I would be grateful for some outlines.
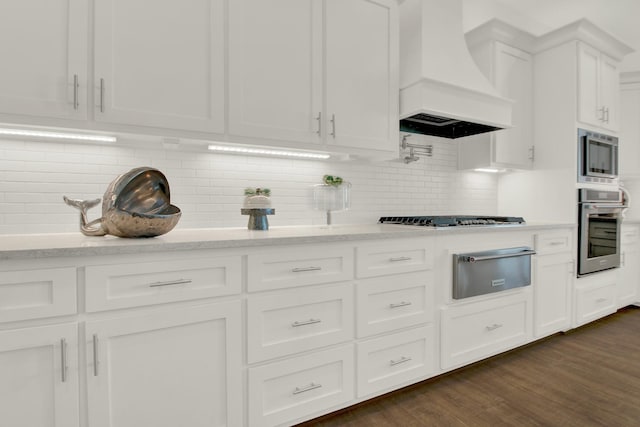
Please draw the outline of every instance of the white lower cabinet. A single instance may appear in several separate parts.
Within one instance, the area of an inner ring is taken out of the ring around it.
[[[617,295],[617,307],[621,308],[639,301],[638,295],[639,291],[640,275],[640,226],[622,224],[621,249],[621,265],[618,272]]]
[[[243,424],[242,397],[240,301],[228,302],[160,310],[139,314],[86,322],[86,334],[88,413],[89,427],[138,427],[142,426],[171,427],[187,424],[191,427],[238,426]]]
[[[251,368],[248,369],[249,383],[249,426],[258,426],[291,425],[290,421],[325,411],[331,408],[354,399],[354,359],[353,344],[318,352]]]
[[[448,306],[441,310],[441,369],[448,369],[464,365],[498,353],[528,342],[532,335],[532,298],[528,289],[496,298]]]
[[[78,337],[77,326],[74,322],[47,326],[16,329],[0,332],[0,425],[10,427],[78,427]]]
[[[248,301],[248,328],[247,338],[248,344],[248,359],[249,363],[300,352],[354,339],[353,302],[353,287],[349,282],[336,285],[309,289],[297,289],[265,295],[251,295]]]
[[[617,271],[614,269],[583,277],[577,279],[575,295],[575,314],[574,325],[579,326],[590,322],[615,312],[616,308]]]
[[[435,368],[435,356],[433,323],[430,325],[362,342],[357,345],[358,363],[357,373],[358,397],[364,397],[377,392],[388,391],[411,382],[422,380],[434,372]]]

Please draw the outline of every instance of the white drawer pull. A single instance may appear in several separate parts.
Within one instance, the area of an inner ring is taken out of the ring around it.
[[[315,319],[311,318],[311,319],[304,321],[296,321],[291,324],[292,327],[297,327],[314,324],[322,322],[321,321],[321,319]]]
[[[395,360],[390,360],[390,366],[393,366],[407,362],[412,360],[412,358],[403,356],[399,359]]]
[[[494,325],[486,326],[486,330],[488,331],[492,331],[499,328],[503,326],[502,324],[492,324]]]
[[[406,306],[408,306],[412,304],[411,302],[401,301],[402,302],[389,304],[389,308],[392,309],[401,307]]]
[[[317,384],[312,382],[312,383],[307,386],[301,388],[297,387],[295,389],[291,394],[295,395],[313,390],[322,387],[322,385],[321,384]]]
[[[607,301],[607,299],[605,298],[600,298],[596,300],[597,303],[601,303]]]
[[[317,271],[321,270],[321,267],[313,266],[309,266],[311,267],[304,267],[294,268],[290,271],[295,272],[300,272]]]
[[[156,287],[171,286],[185,284],[191,283],[193,281],[190,279],[178,279],[180,280],[169,281],[159,282],[155,282],[148,285],[150,287]]]
[[[395,257],[389,258],[389,261],[392,262],[407,261],[413,259],[410,257],[403,256],[399,257]]]

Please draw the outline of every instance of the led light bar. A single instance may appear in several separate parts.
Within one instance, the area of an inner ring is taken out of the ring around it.
[[[504,169],[486,168],[477,168],[473,170],[475,171],[478,172],[493,173],[497,173],[504,172],[506,171]]]
[[[273,156],[278,156],[294,158],[313,159],[326,159],[330,158],[330,154],[319,153],[301,152],[267,149],[240,147],[214,145],[209,145],[208,149],[212,151],[235,154],[249,154]]]
[[[117,138],[113,136],[110,136],[87,134],[63,133],[61,132],[43,131],[29,130],[0,128],[0,136],[4,135],[8,136],[29,137],[72,140],[98,142],[116,142]]]

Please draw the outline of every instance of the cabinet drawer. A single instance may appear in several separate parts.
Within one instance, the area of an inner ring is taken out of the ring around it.
[[[616,285],[615,281],[608,281],[600,284],[593,284],[588,286],[576,288],[576,325],[582,325],[615,312],[617,308],[616,305]]]
[[[164,261],[133,263],[117,263],[106,265],[86,266],[86,308],[88,312],[164,303],[239,293],[241,285],[241,256],[228,256],[226,257],[214,257],[183,259],[168,258]]]
[[[268,252],[249,254],[248,259],[248,288],[249,292],[264,290],[319,284],[353,279],[353,248],[349,246],[327,245],[320,246],[314,245],[313,247],[303,246],[269,250]]]
[[[354,399],[354,365],[353,346],[348,346],[327,350],[266,365],[249,369],[249,426],[272,426],[309,416]]]
[[[550,254],[564,252],[572,251],[572,242],[573,234],[567,230],[566,231],[543,233],[537,234],[535,237],[535,250],[540,255]]]
[[[411,240],[393,241],[381,241],[369,244],[359,244],[356,250],[357,254],[356,262],[357,270],[357,277],[361,278],[424,270],[432,268],[433,262],[433,252],[430,241],[426,239],[409,239]]]
[[[448,307],[442,310],[441,337],[441,361],[443,370],[469,363],[515,347],[528,341],[532,332],[531,296],[529,292],[522,292],[514,295],[474,303],[462,306]]]
[[[434,309],[434,297],[432,272],[428,271],[416,272],[359,280],[357,286],[357,324],[359,337],[367,336],[433,321]]]
[[[72,267],[63,268],[32,270],[10,271],[0,272],[0,322],[15,321],[49,317],[76,313],[77,307],[76,286],[77,280],[76,269]]]
[[[351,283],[318,288],[295,290],[263,296],[250,296],[248,300],[248,361],[251,363],[276,357],[287,355],[352,339],[354,334],[353,303],[353,291]]]
[[[420,381],[434,372],[435,348],[433,325],[415,329],[363,342],[358,344],[358,372],[357,376],[358,386],[358,397],[363,397],[378,392],[384,391],[411,382]]]

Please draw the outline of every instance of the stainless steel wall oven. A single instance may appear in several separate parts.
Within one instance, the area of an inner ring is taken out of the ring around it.
[[[578,250],[578,276],[584,275],[620,266],[620,230],[624,206],[621,191],[605,191],[584,188],[578,190],[579,211]]]

